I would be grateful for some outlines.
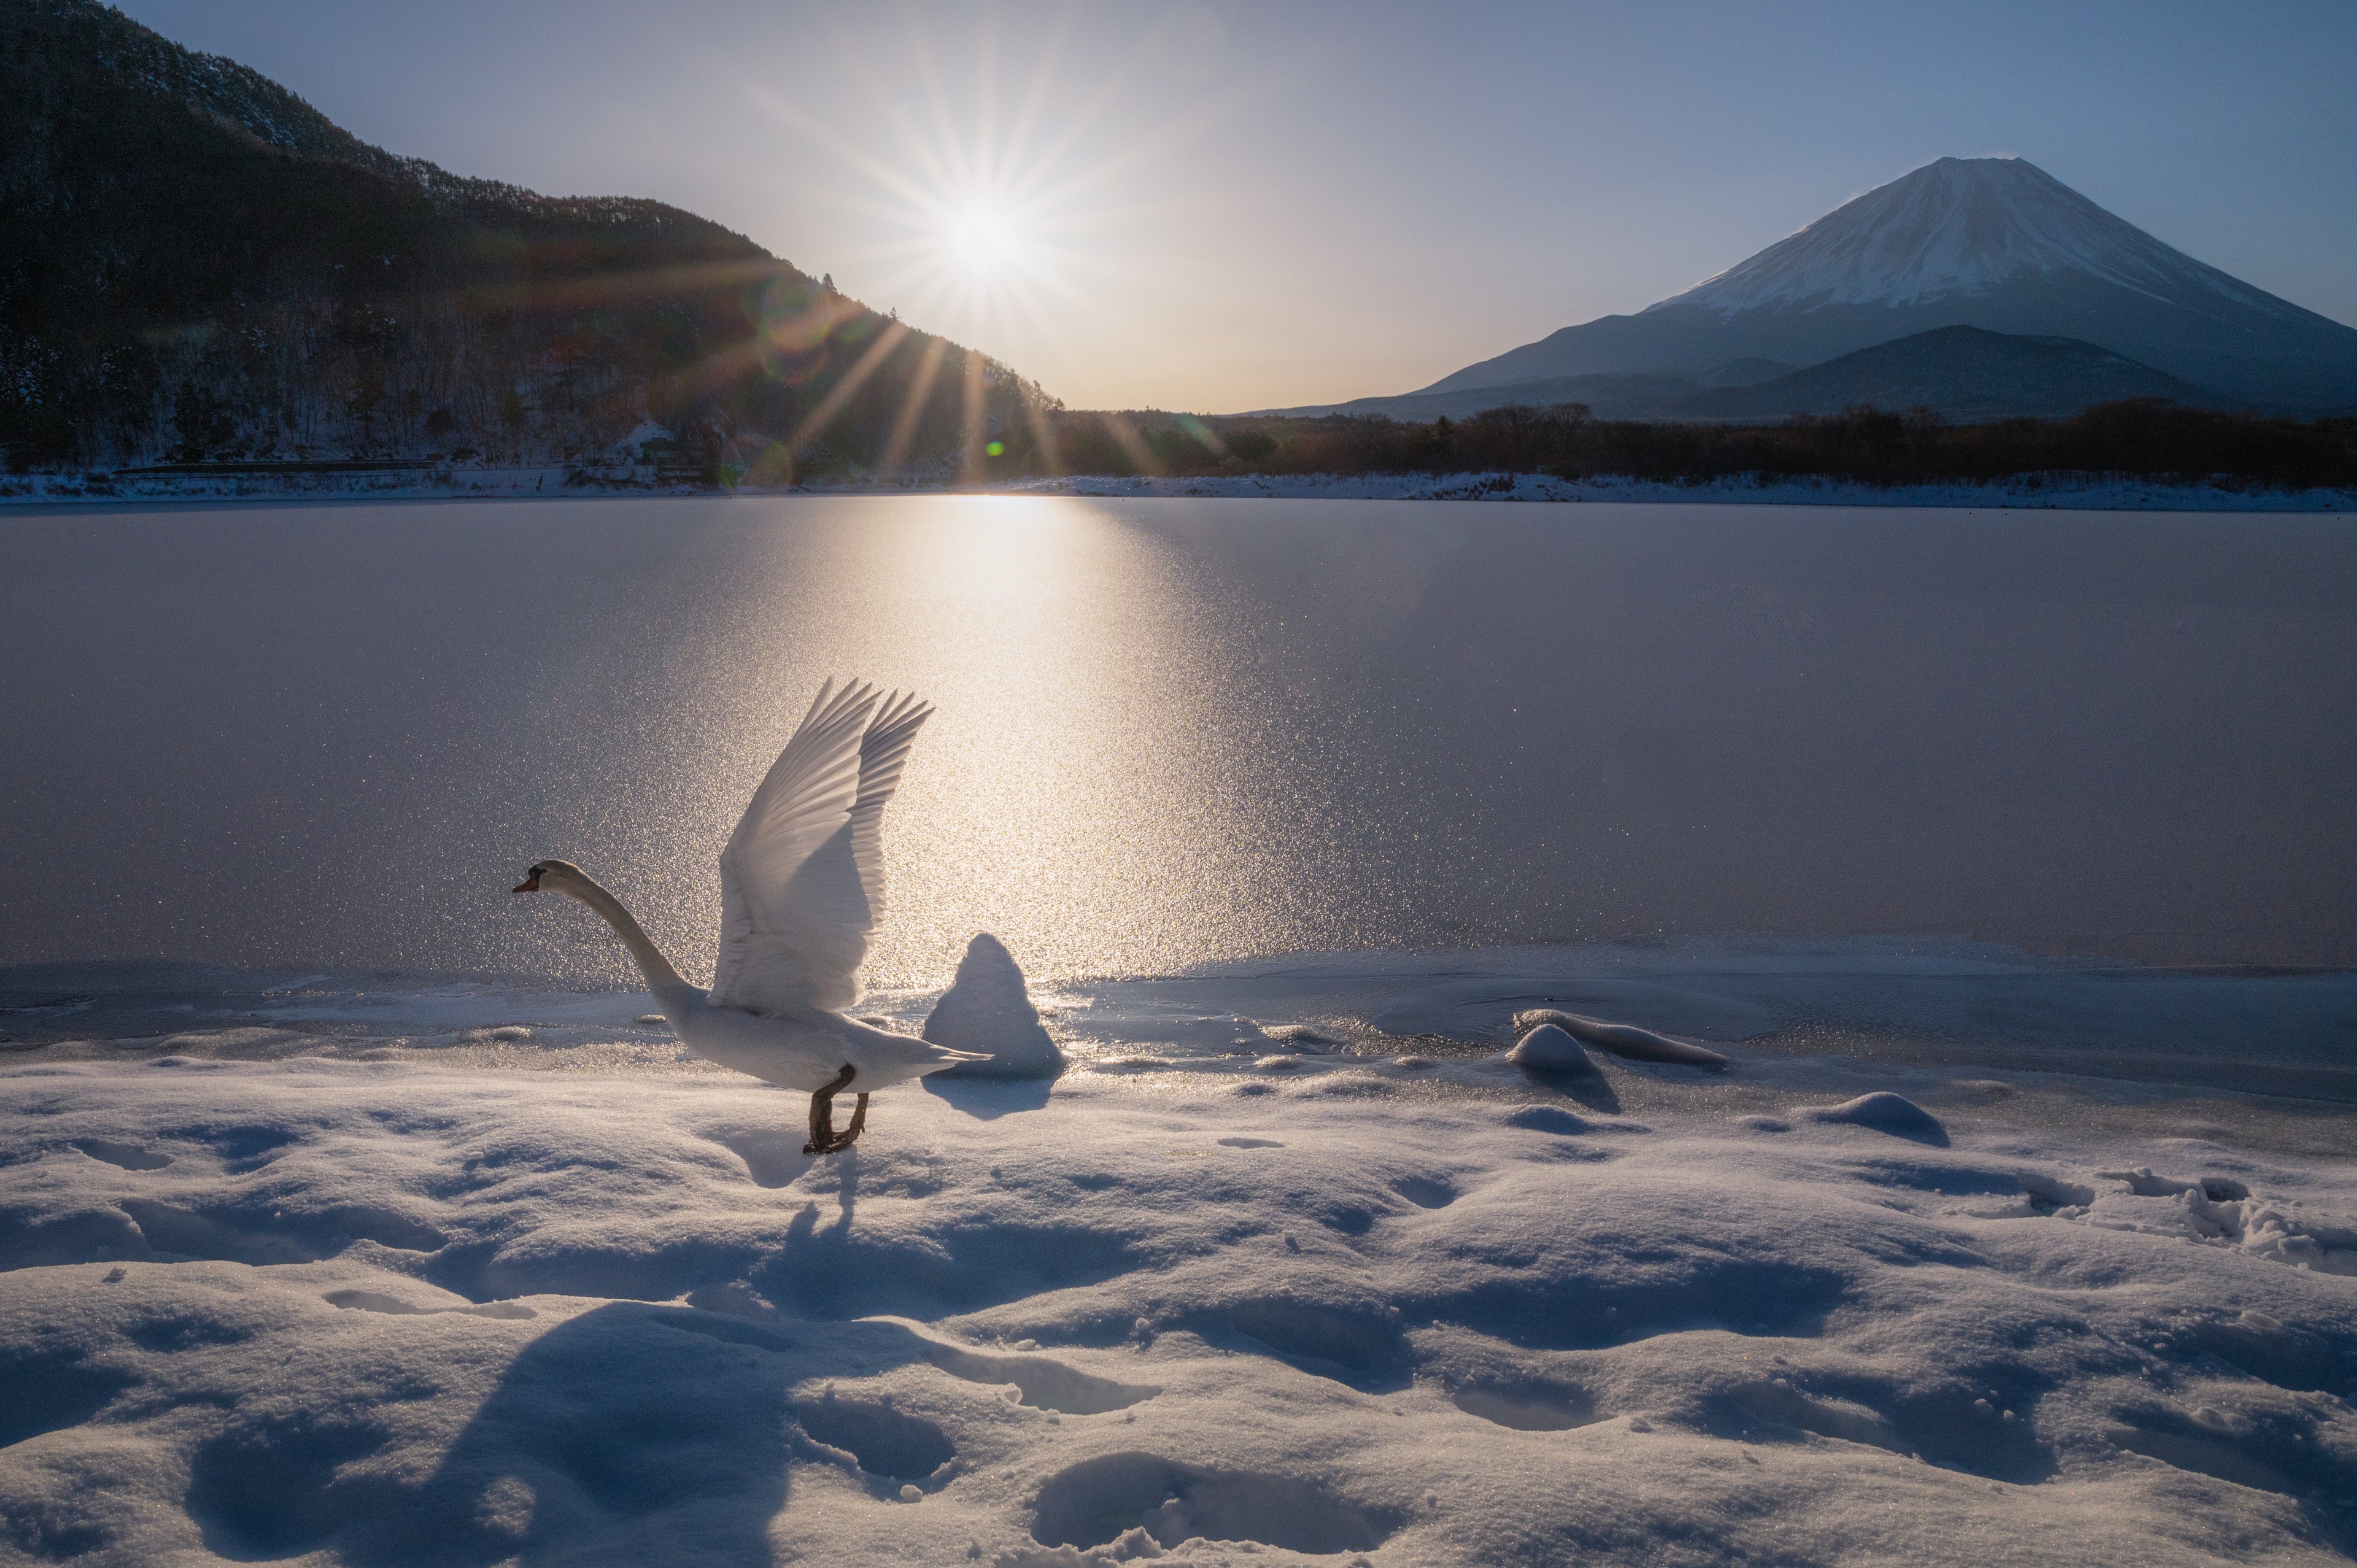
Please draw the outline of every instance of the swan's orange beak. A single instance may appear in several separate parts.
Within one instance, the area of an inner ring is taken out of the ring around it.
[[[527,875],[525,880],[511,889],[511,893],[516,894],[539,891],[540,874],[536,867]]]

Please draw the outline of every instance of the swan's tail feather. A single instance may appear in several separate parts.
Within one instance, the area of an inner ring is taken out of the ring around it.
[[[920,1076],[926,1076],[947,1069],[985,1063],[996,1058],[992,1053],[972,1052],[929,1044],[930,1049],[917,1070]]]

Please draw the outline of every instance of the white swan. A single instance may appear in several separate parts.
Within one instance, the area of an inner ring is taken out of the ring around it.
[[[844,1016],[858,993],[855,974],[884,908],[879,820],[931,704],[855,682],[837,693],[831,679],[759,787],[721,856],[723,918],[715,983],[709,993],[686,983],[623,905],[576,866],[554,858],[534,864],[513,892],[558,891],[585,903],[609,924],[635,959],[660,1009],[683,1044],[710,1059],[780,1086],[811,1092],[809,1155],[825,1155],[849,1146],[863,1132],[869,1091],[987,1055],[953,1050]],[[856,1084],[857,1106],[845,1132],[833,1130],[833,1095]]]

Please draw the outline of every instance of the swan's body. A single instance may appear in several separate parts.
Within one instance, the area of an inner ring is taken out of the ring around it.
[[[917,732],[932,710],[920,700],[855,682],[837,693],[830,681],[760,786],[721,857],[723,919],[715,984],[708,992],[687,983],[619,900],[570,863],[550,860],[533,865],[518,892],[550,890],[574,896],[606,920],[630,951],[665,1018],[683,1045],[708,1059],[770,1082],[813,1094],[811,1154],[831,1153],[858,1137],[869,1091],[981,1058],[862,1023],[843,1015],[858,995],[856,973],[884,907],[879,830],[882,810],[895,789]],[[846,1134],[834,1133],[828,1109],[833,1094],[856,1084],[860,1106]]]

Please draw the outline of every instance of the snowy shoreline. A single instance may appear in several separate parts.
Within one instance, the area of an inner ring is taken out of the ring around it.
[[[2092,476],[2034,476],[1987,484],[1940,484],[1886,488],[1835,479],[1721,479],[1690,484],[1610,478],[1568,480],[1535,474],[1468,473],[1418,475],[1229,475],[1189,478],[1071,477],[1020,479],[977,486],[877,479],[770,489],[710,489],[622,473],[555,467],[260,475],[119,477],[57,475],[0,476],[0,507],[343,500],[569,499],[611,497],[740,497],[995,495],[1146,499],[1507,501],[1527,503],[1616,503],[2340,514],[2357,512],[2357,491],[2170,484]]]
[[[1,1541],[117,1562],[303,1556],[349,1563],[833,1559],[1074,1568],[1152,1558],[1197,1564],[1738,1563],[1760,1560],[2151,1563],[2343,1561],[2357,1530],[2357,1150],[2349,1147],[2344,1025],[2357,977],[2192,974],[2023,961],[2000,950],[1875,940],[1326,955],[1033,991],[1071,1068],[1051,1082],[928,1082],[879,1095],[863,1144],[823,1163],[802,1155],[799,1099],[683,1056],[639,996],[491,981],[89,965],[0,972],[0,1106]],[[1502,1060],[1514,1010],[1545,1001],[1712,1040],[1726,1071],[1598,1056],[1579,1075],[1527,1074]],[[909,991],[862,1006],[911,1027],[942,994]]]

